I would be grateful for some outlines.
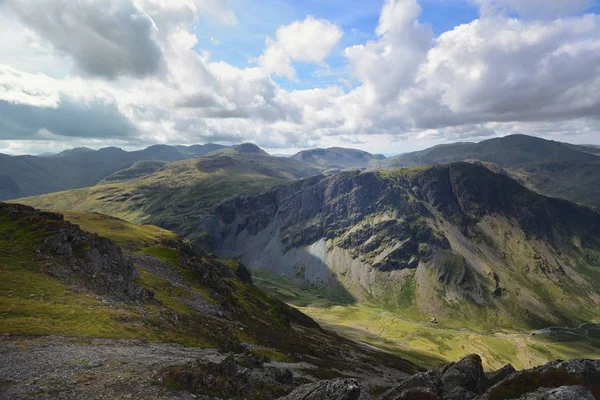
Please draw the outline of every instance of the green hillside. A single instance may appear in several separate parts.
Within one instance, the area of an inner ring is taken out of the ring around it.
[[[239,353],[249,352],[275,360],[293,363],[309,358],[314,366],[304,373],[320,378],[323,370],[356,374],[359,370],[355,360],[360,360],[360,374],[368,371],[375,364],[398,371],[415,371],[414,365],[394,356],[366,348],[322,329],[312,320],[295,309],[264,293],[253,284],[247,270],[236,261],[220,261],[201,252],[192,245],[169,232],[152,226],[139,226],[98,214],[68,213],[63,216],[48,212],[40,212],[25,206],[0,203],[0,260],[0,334],[36,336],[57,335],[84,338],[144,339],[153,342],[167,342]],[[113,241],[97,235],[109,236]],[[123,250],[115,244],[123,244]]]
[[[142,150],[128,152],[115,147],[104,148],[96,151],[85,148],[79,148],[65,151],[53,156],[10,156],[0,153],[0,200],[12,199],[64,190],[91,186],[96,184],[103,179],[121,170],[130,168],[133,164],[139,161],[173,161],[194,158],[225,147],[220,145],[212,144],[207,145],[179,146],[155,145]]]
[[[172,230],[186,237],[196,237],[203,234],[197,229],[203,218],[212,215],[214,208],[223,201],[237,195],[257,193],[285,181],[318,174],[319,170],[299,161],[247,152],[249,146],[244,145],[241,150],[237,148],[223,150],[211,155],[195,159],[169,163],[152,173],[143,175],[137,178],[112,182],[106,182],[87,188],[49,194],[17,200],[21,203],[44,209],[87,211],[97,212],[125,219],[132,222],[153,224]],[[130,169],[119,173],[123,175],[130,173]]]

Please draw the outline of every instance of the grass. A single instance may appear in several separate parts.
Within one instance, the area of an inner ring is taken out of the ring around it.
[[[148,255],[153,256],[166,263],[170,264],[174,266],[180,266],[179,260],[179,256],[176,249],[163,245],[154,245],[141,250],[140,253]]]
[[[291,280],[277,276],[270,276],[266,271],[261,271],[255,281],[263,290],[293,305],[325,327],[347,337],[396,354],[417,364],[430,368],[434,368],[459,359],[469,354],[476,353],[481,355],[485,368],[490,370],[499,368],[508,363],[512,363],[517,368],[529,368],[558,358],[563,359],[600,357],[600,340],[584,339],[568,342],[560,342],[553,338],[542,335],[533,335],[524,331],[480,332],[457,327],[449,328],[415,318],[411,310],[415,280],[409,278],[398,296],[396,307],[407,306],[409,311],[400,315],[378,305],[366,302],[354,304],[341,304],[309,290],[305,291]]]
[[[295,306],[302,307],[312,306],[313,307],[336,305],[350,304],[354,303],[354,298],[345,291],[340,288],[324,288],[323,286],[304,282],[300,284],[289,277],[282,275],[276,275],[265,270],[252,270],[253,279],[260,288],[282,300]]]
[[[173,325],[165,326],[161,316],[163,311],[150,305],[142,306],[123,304],[112,306],[104,303],[100,297],[62,283],[41,271],[43,261],[35,256],[35,251],[53,231],[47,229],[47,225],[59,224],[62,222],[42,220],[36,224],[22,218],[11,219],[0,215],[0,271],[0,334],[35,335],[60,335],[86,337],[135,338],[157,341],[165,341],[198,346],[207,346],[212,344],[201,331]],[[156,298],[171,312],[189,312],[181,298],[184,294],[159,278],[141,271],[139,280],[149,289],[155,291]],[[158,232],[157,240],[164,235],[164,231],[142,226],[137,229],[125,223],[128,238],[133,237],[138,244],[150,240],[149,231]],[[90,223],[100,217],[94,215],[78,215],[79,222]],[[116,230],[114,234],[121,238],[124,230]],[[98,229],[105,229],[100,223]],[[140,233],[140,237],[135,237],[135,233]],[[108,221],[101,217],[102,222]]]
[[[78,226],[83,230],[97,234],[101,236],[109,238],[116,244],[128,250],[138,250],[168,240],[172,240],[176,239],[176,235],[169,231],[152,225],[136,225],[120,219],[97,213],[69,211],[60,211],[66,220]]]
[[[20,199],[14,202],[25,204],[44,209],[97,212],[126,220],[130,222],[162,226],[184,236],[201,234],[197,229],[197,215],[209,214],[221,202],[234,196],[242,194],[258,193],[288,180],[313,174],[317,171],[293,160],[267,156],[255,157],[245,157],[241,155],[229,154],[225,156],[206,157],[169,163],[159,170],[149,175],[130,180],[100,184],[89,188],[77,189]]]

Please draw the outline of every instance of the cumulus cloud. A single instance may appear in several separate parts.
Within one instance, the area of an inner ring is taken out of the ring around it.
[[[597,115],[600,105],[600,17],[594,15],[563,20],[551,23],[537,22],[526,22],[515,19],[480,19],[440,35],[434,48],[429,51],[426,62],[420,67],[415,88],[406,95],[410,100],[411,114],[419,127],[430,127],[492,121],[518,121],[568,119]]]
[[[111,140],[125,147],[156,143],[234,142],[251,141],[268,148],[295,148],[338,145],[371,146],[372,152],[390,151],[391,146],[484,138],[512,133],[524,133],[542,136],[587,138],[600,134],[600,16],[594,14],[564,17],[584,9],[588,3],[580,0],[544,2],[548,15],[534,14],[536,1],[520,2],[509,0],[478,0],[482,7],[481,17],[434,37],[431,27],[419,21],[422,10],[417,0],[385,0],[371,40],[341,49],[346,65],[336,67],[344,80],[353,83],[291,90],[297,78],[295,63],[311,63],[324,66],[343,38],[343,30],[331,22],[310,16],[279,28],[266,41],[263,53],[244,67],[215,60],[209,51],[199,49],[195,27],[206,18],[230,25],[241,22],[222,0],[82,0],[66,6],[66,0],[23,0],[9,0],[0,7],[0,52],[3,56],[0,72],[0,135],[0,149],[24,149],[26,139],[39,148],[41,141],[81,140],[89,137],[101,144]],[[272,77],[285,77],[291,81],[283,87]],[[224,38],[218,52],[228,47]],[[8,11],[21,17],[10,20]]]
[[[9,0],[8,5],[24,23],[41,37],[50,42],[57,51],[72,57],[81,73],[110,78],[114,78],[120,75],[145,76],[157,73],[163,62],[163,55],[160,47],[153,38],[156,27],[152,19],[128,1],[114,0],[83,0],[75,2],[64,0]]]
[[[354,74],[362,81],[367,90],[368,100],[379,104],[386,103],[394,98],[400,91],[411,84],[419,64],[423,61],[431,44],[432,34],[430,27],[419,23],[417,19],[421,13],[421,8],[415,0],[387,0],[383,7],[376,31],[377,39],[364,44],[350,47],[345,50],[345,54],[349,61]]]
[[[258,58],[258,64],[268,72],[277,75],[284,76],[290,79],[296,79],[296,72],[293,66],[293,62],[322,63],[328,56],[343,36],[342,29],[328,21],[318,19],[308,16],[304,21],[296,21],[288,25],[278,28],[274,39],[267,38],[266,42],[267,46],[266,51]]]

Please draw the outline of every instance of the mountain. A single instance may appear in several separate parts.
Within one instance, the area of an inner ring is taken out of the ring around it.
[[[539,192],[550,196],[562,198],[600,208],[600,160],[596,162],[546,162],[521,165],[511,169],[511,175],[528,187]]]
[[[477,143],[457,143],[438,146],[421,151],[398,156],[382,161],[382,167],[391,169],[399,167],[441,164],[466,160],[479,161],[495,172],[502,170],[504,174],[510,175],[529,188],[543,194],[561,198],[596,207],[600,206],[600,193],[596,188],[600,178],[600,152],[597,147],[567,144],[523,135],[514,135],[490,140]]]
[[[239,259],[251,269],[286,276],[300,284],[316,285],[345,295],[349,304],[374,306],[423,325],[434,321],[437,329],[451,330],[470,329],[485,335],[502,330],[523,332],[555,326],[576,326],[584,322],[597,320],[600,301],[600,211],[566,201],[543,196],[529,190],[507,176],[496,174],[477,164],[455,164],[386,171],[363,172],[353,171],[284,184],[257,196],[241,197],[221,204],[218,208],[218,222],[211,233],[215,238],[217,255]],[[355,310],[348,309],[345,314],[356,322]],[[329,311],[318,311],[324,319],[331,318]],[[495,358],[487,358],[491,366]]]
[[[19,202],[41,208],[99,212],[139,223],[149,223],[173,230],[186,237],[197,238],[205,236],[199,227],[211,222],[214,208],[221,202],[237,195],[257,193],[284,182],[319,174],[320,170],[297,160],[273,157],[251,143],[218,150],[199,158],[162,164],[144,162],[110,175],[96,186],[21,199]]]
[[[314,166],[329,169],[377,168],[380,161],[386,158],[382,155],[376,155],[360,150],[335,147],[324,149],[314,149],[302,151],[292,156],[290,158],[302,161]]]
[[[193,386],[195,393],[228,398],[273,398],[274,394],[281,396],[304,382],[335,376],[371,378],[370,387],[381,391],[416,371],[415,366],[395,356],[365,347],[322,329],[312,320],[295,309],[263,293],[254,285],[248,272],[239,262],[217,260],[170,232],[156,227],[135,225],[99,214],[42,212],[25,206],[0,203],[0,260],[0,331],[4,367],[18,346],[4,346],[7,341],[45,342],[43,354],[20,356],[19,368],[2,368],[0,377],[10,372],[23,373],[25,363],[38,370],[36,361],[56,353],[54,360],[43,365],[34,378],[3,382],[0,395],[7,389],[16,391],[21,385],[33,395],[42,385],[53,394],[64,384],[64,393],[72,393],[66,398],[90,398],[78,390],[94,390],[97,380],[110,379],[104,388],[95,388],[105,394],[116,390],[115,398],[121,398],[122,391],[136,391],[128,385],[114,385],[115,382],[140,382],[144,385],[177,389]],[[154,350],[141,364],[154,360],[149,369],[140,371],[136,353],[148,351],[148,341]],[[121,364],[130,364],[123,373],[127,378],[102,375]],[[184,347],[175,348],[159,343],[179,343],[196,352],[196,357],[181,357]],[[78,346],[83,347],[75,362],[60,357]],[[97,351],[102,358],[90,366],[78,363]],[[57,337],[48,335],[79,338],[69,345],[57,344]],[[142,398],[173,398],[166,392]],[[81,379],[90,374],[92,387],[88,389]],[[120,353],[126,354],[130,346],[132,355],[116,362]],[[69,380],[63,379],[64,371],[70,369]],[[13,392],[12,398],[28,394]],[[99,350],[95,338],[103,341]],[[144,378],[134,375],[132,371],[144,374]],[[112,351],[116,346],[123,346],[119,352]],[[36,387],[26,386],[32,381],[37,383]]]
[[[477,143],[457,143],[437,146],[421,151],[399,155],[388,159],[381,164],[385,167],[392,168],[411,166],[443,164],[467,160],[477,160],[494,163],[502,167],[513,167],[517,165],[528,163],[554,161],[587,162],[599,161],[598,156],[585,151],[578,147],[569,144],[523,135],[512,135],[504,137],[487,140]]]
[[[54,192],[62,190],[92,186],[115,172],[131,167],[137,161],[177,161],[201,156],[207,153],[225,147],[220,145],[208,144],[203,146],[197,145],[188,147],[184,146],[177,146],[155,145],[143,150],[128,152],[115,147],[109,147],[95,151],[87,148],[79,148],[68,150],[51,157],[27,156],[11,156],[0,154],[0,200]]]
[[[54,155],[52,156],[57,157],[63,157],[71,155],[89,153],[95,151],[95,150],[85,147],[80,147],[76,148],[65,150]]]

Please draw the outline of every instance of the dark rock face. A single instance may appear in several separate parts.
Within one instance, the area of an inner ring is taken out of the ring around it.
[[[477,355],[469,355],[458,362],[450,365],[443,371],[441,379],[444,393],[449,393],[455,388],[459,387],[470,393],[474,395],[480,393],[485,389],[486,379],[482,364],[481,358]]]
[[[110,241],[97,235],[82,231],[76,226],[65,222],[57,233],[46,238],[39,255],[45,258],[43,270],[45,272],[66,283],[80,285],[100,295],[106,295],[123,300],[132,300],[141,298],[145,295],[145,291],[134,283],[135,270],[132,262],[123,255],[121,249]]]
[[[499,370],[486,374],[486,378],[488,385],[492,386],[504,380],[517,371],[515,369],[511,364],[507,364]]]
[[[510,375],[505,379],[494,385],[487,391],[489,400],[500,399],[505,398],[509,395],[516,399],[519,395],[523,395],[541,388],[556,388],[564,386],[582,386],[587,388],[598,398],[600,398],[600,360],[571,360],[567,361],[555,361],[539,367],[528,370],[516,372]]]
[[[325,400],[368,400],[372,398],[364,391],[360,382],[354,379],[340,379],[338,380],[328,380],[304,385],[299,387],[286,396],[280,398],[283,400],[310,400],[314,399]]]
[[[589,389],[579,386],[567,386],[553,389],[541,389],[523,396],[518,400],[595,400],[595,398],[592,394]]]
[[[120,248],[114,244],[108,239],[83,231],[77,226],[65,221],[62,215],[39,211],[27,206],[0,203],[0,218],[24,219],[39,231],[47,233],[43,245],[36,250],[37,256],[43,260],[43,271],[68,284],[80,285],[95,293],[127,301],[142,299],[147,296],[147,292],[134,282],[136,272],[132,262],[124,256]]]
[[[471,399],[488,400],[520,399],[525,400],[543,400],[600,399],[600,360],[585,360],[555,361],[539,367],[528,370],[516,371],[509,365],[489,374],[484,374],[480,357],[476,355],[470,355],[456,363],[449,364],[440,371],[431,371],[417,374],[406,380],[384,394],[380,400],[467,400]]]
[[[381,400],[406,400],[415,398],[430,399],[439,399],[442,395],[442,383],[440,378],[440,374],[436,371],[430,371],[416,374],[400,384],[400,385],[386,392],[381,398]]]
[[[224,238],[244,232],[252,236],[264,230],[272,223],[277,223],[280,246],[284,253],[292,249],[312,244],[320,239],[335,239],[337,245],[351,252],[351,256],[372,263],[374,268],[382,270],[393,270],[416,267],[420,260],[428,260],[432,254],[426,243],[432,243],[443,248],[449,248],[447,240],[434,234],[431,228],[419,218],[429,215],[429,211],[420,203],[411,200],[409,193],[402,187],[376,173],[362,173],[358,171],[349,171],[328,177],[317,177],[284,185],[257,196],[234,199],[219,206],[217,211],[222,229],[217,234],[217,248]],[[387,213],[395,217],[356,226],[374,213]],[[384,252],[385,256],[377,257]]]

